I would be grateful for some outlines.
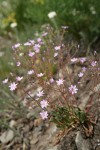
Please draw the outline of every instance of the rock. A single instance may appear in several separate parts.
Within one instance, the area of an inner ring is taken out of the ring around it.
[[[16,121],[15,120],[11,120],[10,123],[10,125],[9,125],[11,128],[15,126],[16,125]]]
[[[57,146],[55,146],[53,147],[46,150],[57,150]]]
[[[30,150],[30,144],[28,140],[26,139],[24,139],[22,149],[25,150]],[[19,150],[21,149],[20,147]]]
[[[22,138],[18,136],[19,137],[15,137],[14,139],[14,143],[18,143],[21,144],[23,140],[23,138]]]
[[[29,119],[30,119],[30,118],[34,120],[36,118],[34,112],[32,111],[28,113],[26,117]]]
[[[89,143],[86,141],[88,140],[86,140],[81,136],[81,132],[79,131],[78,130],[75,141],[76,143],[77,149],[80,150],[89,150],[90,148],[89,147]]]
[[[37,132],[41,132],[42,135],[46,130],[45,124],[41,124],[41,125],[37,127]]]
[[[28,148],[30,144],[30,143],[28,139],[26,137],[25,139],[24,137],[23,142]]]
[[[76,132],[74,131],[72,131],[67,134],[61,139],[60,138],[60,143],[58,145],[58,149],[56,150],[77,150],[76,143],[75,142]]]
[[[51,123],[47,131],[47,133],[52,135],[53,134],[57,131],[57,126],[53,123]]]
[[[83,110],[85,110],[83,109],[87,106],[86,105],[88,102],[91,95],[91,93],[91,92],[87,94],[89,95],[83,94],[82,93],[82,97],[81,104],[79,106],[80,109]],[[83,99],[83,97],[84,97],[84,98]]]
[[[39,119],[35,119],[34,122],[34,126],[36,127],[40,126],[43,122],[43,119],[41,118],[37,118]]]
[[[4,149],[10,150],[11,147],[15,144],[13,139],[9,144],[8,143],[6,147],[5,145],[6,148]]]
[[[14,132],[11,130],[7,130],[9,131],[5,131],[0,137],[0,141],[5,144],[11,141],[14,137]]]
[[[26,125],[24,129],[24,133],[26,133],[30,131],[30,126],[28,125]]]
[[[24,126],[23,131],[24,134],[26,134],[30,132],[34,127],[34,121],[30,121],[32,122],[29,122],[29,124]]]
[[[32,145],[36,144],[39,140],[38,138],[34,137],[30,142],[31,146]]]
[[[33,136],[38,137],[40,134],[41,136],[41,130],[40,132],[38,127],[36,127],[32,133],[32,138]]]
[[[99,92],[100,88],[100,84],[97,84],[97,85],[94,89],[95,92]]]
[[[34,121],[31,121],[29,125],[30,126],[30,130],[32,130],[34,126]]]
[[[80,97],[81,97],[81,102],[80,106],[79,106],[81,110],[85,110],[84,109],[86,106],[88,102],[90,97],[93,93],[93,91],[90,91],[87,95],[86,92],[82,93]],[[96,92],[99,92],[100,88],[100,84],[97,84],[94,88],[95,93]]]

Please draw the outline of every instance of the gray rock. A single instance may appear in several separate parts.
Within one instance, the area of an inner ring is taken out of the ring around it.
[[[26,133],[30,131],[30,126],[28,125],[26,125],[24,129],[24,133]]]
[[[14,137],[14,132],[11,130],[7,130],[9,131],[5,131],[0,137],[0,141],[5,144],[11,141]]]
[[[15,120],[11,120],[10,123],[10,125],[9,125],[11,128],[15,126],[16,125],[16,121]]]
[[[34,112],[32,111],[30,111],[27,115],[26,117],[29,119],[32,118],[34,120],[36,118]]]
[[[39,139],[35,137],[36,138],[33,138],[30,142],[31,146],[32,145],[36,144],[39,140]]]
[[[86,141],[88,140],[86,140],[81,136],[81,132],[79,131],[78,130],[75,141],[76,143],[77,149],[80,150],[89,150],[89,143]]]
[[[57,146],[55,146],[53,147],[46,150],[57,150]]]
[[[49,129],[48,127],[47,133],[53,135],[57,130],[57,126],[53,123],[51,123]]]

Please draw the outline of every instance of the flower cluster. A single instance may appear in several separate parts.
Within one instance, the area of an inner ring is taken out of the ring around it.
[[[76,57],[71,57],[71,54],[67,47],[63,42],[62,36],[60,37],[58,41],[54,42],[56,38],[55,38],[53,33],[50,41],[48,41],[50,32],[44,32],[44,33],[40,35],[42,36],[35,39],[36,40],[32,39],[28,41],[23,44],[19,43],[15,44],[12,48],[15,55],[16,65],[20,70],[23,69],[23,71],[20,75],[20,71],[16,76],[14,75],[10,78],[14,81],[11,81],[7,78],[3,80],[3,84],[8,84],[10,91],[14,91],[21,87],[21,82],[25,82],[24,90],[25,92],[28,87],[31,87],[31,91],[30,89],[27,90],[29,91],[24,94],[26,95],[30,93],[35,93],[33,97],[31,96],[32,100],[36,100],[34,101],[41,107],[42,111],[40,112],[40,116],[41,116],[43,120],[48,118],[50,111],[52,111],[52,107],[54,109],[53,103],[55,103],[55,100],[59,100],[58,101],[55,105],[65,106],[65,104],[72,105],[72,102],[75,101],[76,96],[78,93],[80,85],[81,82],[82,84],[82,79],[88,76],[88,72],[90,71],[89,76],[93,78],[93,77],[98,76],[98,72],[100,71],[100,67],[99,69],[97,69],[98,65],[98,61],[94,59],[92,61],[85,57],[78,58]],[[76,63],[81,64],[81,65],[80,69],[74,75],[71,69],[73,65],[74,64],[78,64]],[[49,14],[48,13],[49,19],[57,15],[53,12]],[[95,70],[95,76],[93,76],[92,71],[90,70]],[[35,90],[39,88],[38,87],[42,89],[37,90]],[[23,103],[27,105],[27,102]],[[63,32],[62,32],[63,35],[65,33]],[[52,28],[50,31],[51,32]],[[66,56],[67,53],[67,58]],[[7,82],[9,81],[10,83]],[[64,31],[64,27],[63,30]]]

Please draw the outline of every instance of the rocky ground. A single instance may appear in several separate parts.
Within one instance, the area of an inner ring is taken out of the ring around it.
[[[93,133],[91,136],[92,137],[86,137],[86,136],[83,131],[81,126],[71,130],[72,131],[66,132],[64,133],[57,129],[56,125],[47,121],[43,121],[40,117],[39,119],[38,115],[37,115],[40,110],[39,108],[35,108],[34,110],[30,110],[23,118],[17,118],[12,115],[14,117],[10,117],[9,122],[8,120],[9,128],[7,129],[0,129],[0,150],[99,150],[100,148],[100,99],[96,96],[93,95],[95,101],[94,102],[90,110],[89,110],[91,115],[92,114],[94,119],[93,130],[92,129]],[[83,99],[80,104],[80,107],[84,109],[89,98],[92,94],[93,93],[86,95],[86,93],[83,94],[79,96],[84,98],[81,99]]]

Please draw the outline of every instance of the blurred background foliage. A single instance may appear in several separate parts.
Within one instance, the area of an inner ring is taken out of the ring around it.
[[[56,22],[58,26],[65,25],[69,26],[69,32],[76,38],[81,39],[88,44],[92,43],[96,40],[97,40],[100,35],[100,18],[99,20],[100,14],[100,5],[99,0],[80,0],[31,0],[1,0],[0,9],[0,28],[2,33],[12,30],[12,23],[16,23],[16,27],[20,32],[27,29],[28,30],[32,28],[33,26],[33,31],[40,28],[42,24],[51,23],[50,20],[47,15],[49,12],[54,11],[57,13]]]

